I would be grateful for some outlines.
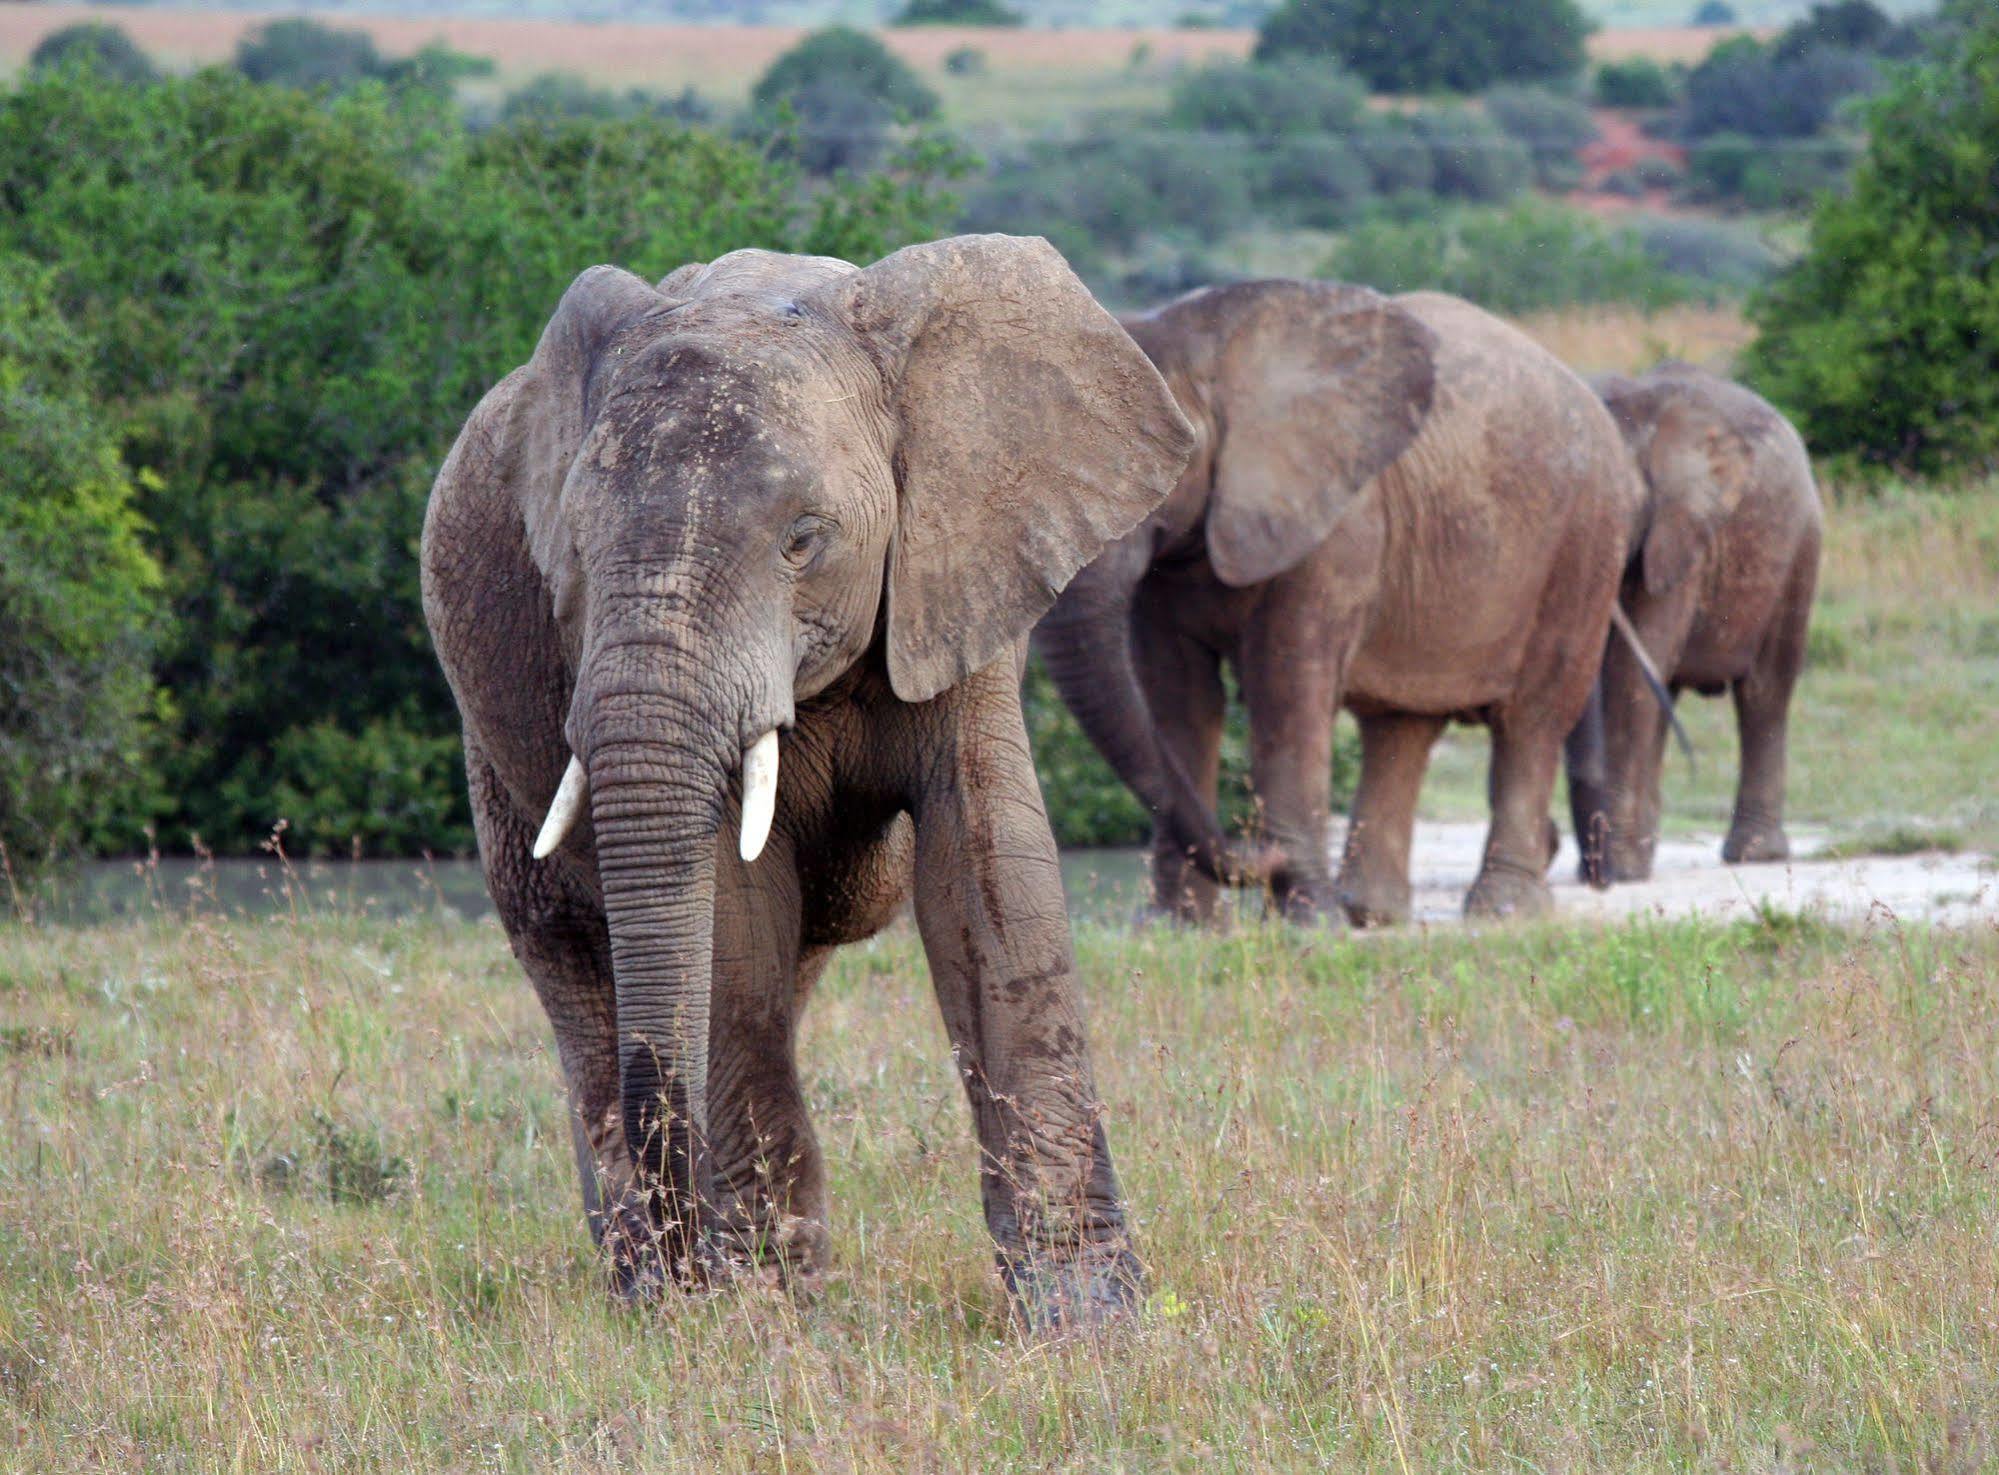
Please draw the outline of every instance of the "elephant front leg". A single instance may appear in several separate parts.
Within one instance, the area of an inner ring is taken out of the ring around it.
[[[1058,863],[1013,692],[991,691],[942,739],[949,749],[917,803],[916,912],[955,1059],[972,1106],[980,1148],[982,1201],[1002,1276],[1017,1312],[1029,1327],[1042,1331],[1097,1324],[1130,1312],[1142,1293],[1143,1273],[1130,1245],[1122,1197],[1109,1152],[1085,1040]]]

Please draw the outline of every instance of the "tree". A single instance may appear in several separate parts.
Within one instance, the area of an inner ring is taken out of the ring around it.
[[[143,549],[132,484],[89,386],[90,348],[56,310],[48,272],[18,256],[0,254],[0,847],[16,875],[71,852],[106,816],[108,782],[133,765],[152,693],[149,660],[163,617],[160,570]]]
[[[1746,361],[1751,381],[1791,414],[1815,452],[1847,454],[1867,463],[1925,473],[1999,467],[1999,192],[1994,189],[1992,160],[1999,157],[1999,22],[1988,15],[1968,24],[1951,49],[1929,65],[1907,69],[1868,110],[1868,144],[1846,195],[1826,197],[1814,216],[1808,250],[1752,307],[1761,332]]]
[[[307,89],[323,87],[335,90],[347,89],[363,81],[385,79],[390,68],[370,36],[364,31],[331,27],[306,18],[296,17],[271,21],[247,33],[238,44],[234,58],[234,67],[250,80]]]
[[[1023,23],[1022,17],[996,0],[908,0],[907,6],[890,24],[900,27],[935,25],[945,26],[1018,27]]]
[[[1600,106],[1627,109],[1654,109],[1670,107],[1675,100],[1675,84],[1671,73],[1655,60],[1641,55],[1619,61],[1605,62],[1598,67],[1595,79],[1595,97]]]
[[[1702,0],[1691,17],[1690,24],[1695,27],[1708,28],[1735,26],[1738,22],[1737,12],[1727,0]]]
[[[843,25],[814,32],[775,60],[752,89],[751,132],[777,140],[780,151],[819,175],[871,167],[886,150],[891,125],[903,119],[920,121],[934,116],[939,105],[936,95],[875,36]]]
[[[953,206],[932,188],[938,162],[805,192],[796,171],[738,143],[649,114],[605,121],[532,119],[471,134],[455,108],[429,92],[367,89],[321,98],[214,70],[142,89],[111,89],[72,72],[37,78],[0,97],[0,246],[51,267],[58,307],[86,333],[90,392],[134,474],[174,614],[154,668],[170,702],[146,792],[119,809],[128,825],[106,843],[136,845],[150,816],[167,846],[251,850],[280,817],[303,849],[400,854],[469,844],[456,723],[421,621],[414,547],[431,476],[479,394],[527,356],[560,293],[582,266],[612,260],[650,277],[745,244],[872,258],[937,230]]]
[[[29,71],[46,71],[69,65],[83,65],[109,80],[134,84],[151,82],[159,75],[150,60],[122,28],[107,24],[90,22],[71,25],[50,33],[34,49],[29,58]]]
[[[1572,76],[1582,67],[1589,23],[1574,0],[1286,0],[1263,23],[1253,56],[1260,62],[1291,56],[1327,58],[1349,67],[1379,92],[1480,91],[1496,83],[1559,80]]]

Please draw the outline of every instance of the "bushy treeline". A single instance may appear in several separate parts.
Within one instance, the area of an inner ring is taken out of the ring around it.
[[[0,263],[8,309],[0,324],[0,579],[0,651],[0,840],[30,857],[74,839],[111,850],[141,846],[149,826],[166,846],[252,850],[282,818],[297,847],[402,854],[469,844],[453,715],[420,619],[415,550],[429,480],[465,415],[485,388],[525,357],[563,288],[583,266],[609,260],[650,276],[745,245],[868,258],[943,228],[952,207],[938,186],[952,160],[930,148],[893,171],[808,187],[795,166],[652,112],[611,119],[528,116],[474,133],[433,91],[373,85],[314,95],[219,70],[142,85],[110,85],[87,67],[37,75],[0,97]]]

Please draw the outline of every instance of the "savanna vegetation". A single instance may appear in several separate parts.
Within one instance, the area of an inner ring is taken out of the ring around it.
[[[78,715],[5,726],[12,792],[43,774],[35,802],[12,801],[3,839],[20,868],[67,849],[256,849],[282,821],[295,852],[455,852],[469,845],[452,720],[416,614],[413,542],[430,474],[479,390],[524,356],[559,289],[582,263],[611,259],[648,273],[745,243],[869,257],[952,227],[1046,232],[1113,305],[1134,305],[1232,274],[1319,273],[1394,288],[1441,286],[1513,313],[1666,313],[1750,302],[1765,338],[1746,361],[1756,380],[1845,462],[1977,480],[1992,457],[1985,257],[1995,236],[1978,163],[1994,149],[1988,32],[1964,6],[1920,25],[1889,21],[1858,1],[1820,7],[1756,51],[1773,66],[1864,55],[1877,83],[1946,33],[1961,42],[1897,82],[1872,114],[1836,114],[1855,139],[1871,117],[1876,137],[1852,193],[1825,206],[1803,259],[1766,287],[1805,240],[1795,227],[1633,211],[1603,221],[1559,203],[1597,126],[1568,79],[1383,110],[1346,67],[1313,53],[1179,69],[1149,112],[1106,112],[991,148],[983,169],[951,140],[942,91],[867,32],[821,31],[775,62],[735,117],[694,92],[612,91],[552,73],[495,98],[475,61],[436,45],[399,59],[311,21],[272,22],[245,35],[231,68],[169,78],[106,27],[61,33],[0,103],[0,266],[38,285],[10,320],[15,363],[54,355],[74,371],[16,375],[43,407],[6,433],[80,438],[112,459],[25,454],[0,473],[150,570],[105,607],[31,561],[12,618],[31,631],[75,608],[75,630],[39,638],[35,679],[81,694]],[[1138,841],[1144,820],[1033,674],[1028,701],[1057,832],[1069,843]],[[1685,135],[1698,115],[1694,79],[1654,67],[1673,100],[1656,125]],[[1640,326],[1615,357],[1627,369],[1672,347],[1670,331]],[[1232,815],[1248,806],[1241,741],[1230,739],[1225,786]],[[14,712],[63,713],[18,679]],[[1340,751],[1336,791],[1351,780],[1351,744]]]
[[[1010,1328],[979,1214],[967,1115],[912,935],[840,956],[805,1021],[804,1081],[830,1165],[836,1275],[806,1303],[759,1285],[633,1310],[605,1298],[580,1220],[557,1072],[537,1003],[491,924],[188,916],[177,908],[145,923],[84,933],[0,924],[0,1066],[11,1107],[0,1154],[0,1357],[19,1468],[491,1470],[1977,1469],[1992,1462],[1999,1307],[1992,1103],[1999,1094],[1999,945],[1989,933],[1846,932],[1773,911],[1746,921],[1407,935],[1361,943],[1251,928],[1226,939],[1085,929],[1078,940],[1098,1074],[1153,1293],[1138,1323],[1104,1342],[1023,1343]]]

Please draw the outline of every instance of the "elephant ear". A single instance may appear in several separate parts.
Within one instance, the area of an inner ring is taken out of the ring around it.
[[[559,618],[579,590],[575,554],[566,524],[559,514],[561,491],[592,416],[592,391],[618,334],[665,300],[642,279],[615,267],[595,266],[581,273],[566,291],[523,372],[508,423],[500,427],[502,465],[511,464],[515,496],[523,514],[531,557],[551,589]]]
[[[1722,415],[1686,391],[1661,393],[1650,439],[1641,459],[1654,508],[1642,551],[1642,572],[1647,593],[1658,595],[1678,585],[1706,560],[1722,525],[1738,506],[1750,479],[1755,449]]]
[[[1368,289],[1283,283],[1260,289],[1223,344],[1216,374],[1218,440],[1206,538],[1210,562],[1223,582],[1240,587],[1270,579],[1297,563],[1322,541],[1355,495],[1408,448],[1429,412],[1434,391],[1436,338],[1429,328],[1396,304]]]
[[[820,295],[856,332],[883,371],[896,438],[893,460],[899,502],[886,579],[887,664],[893,689],[904,702],[925,701],[1005,654],[1104,545],[1133,529],[1172,490],[1192,449],[1192,432],[1150,362],[1046,241],[989,234],[908,247],[823,290]]]

